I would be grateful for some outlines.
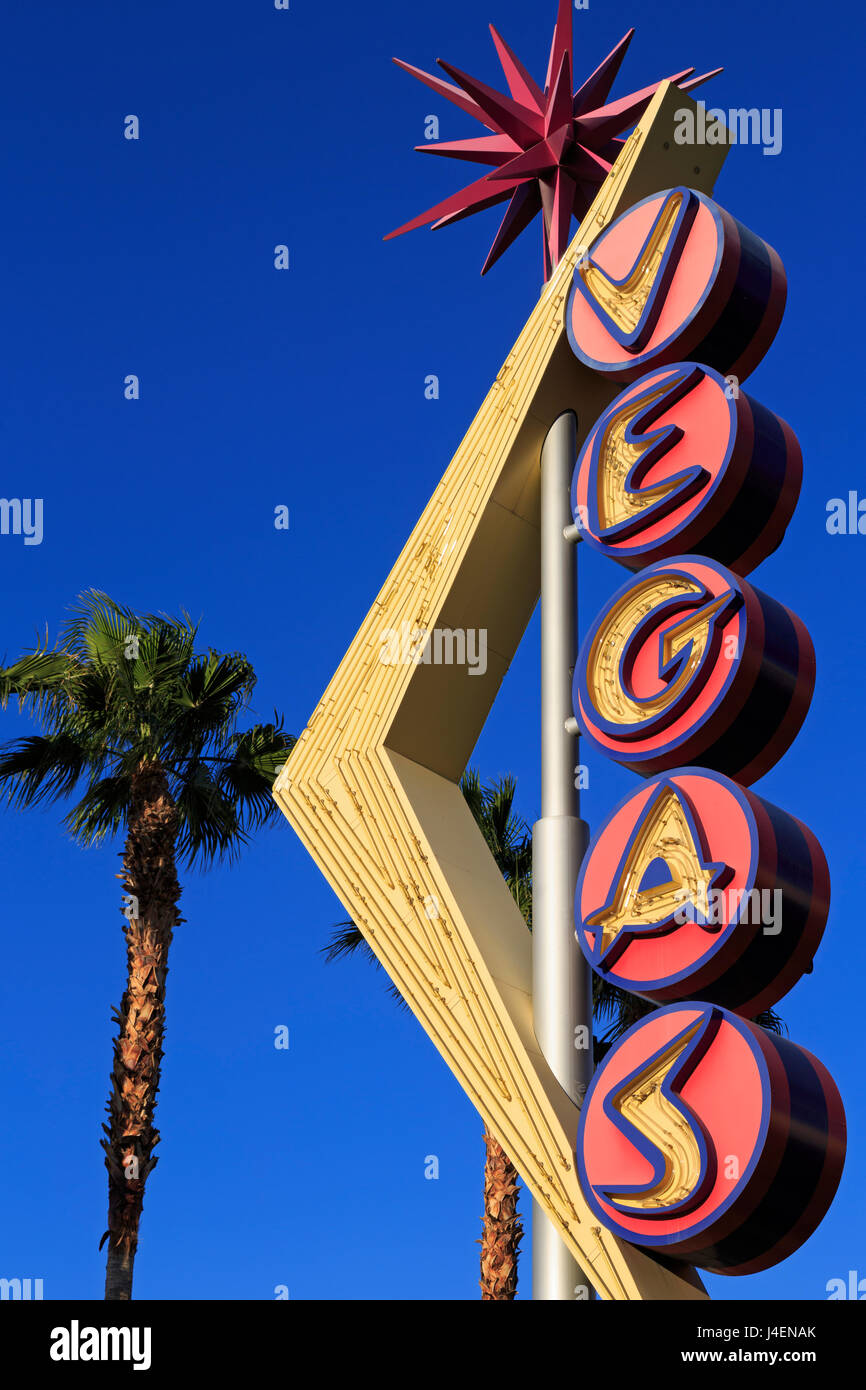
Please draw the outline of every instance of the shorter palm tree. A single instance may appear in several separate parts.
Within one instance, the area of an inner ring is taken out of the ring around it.
[[[251,835],[277,813],[270,789],[294,742],[279,719],[238,731],[238,718],[249,706],[256,676],[246,656],[196,650],[198,628],[187,619],[138,614],[94,590],[81,595],[53,650],[41,645],[0,671],[0,706],[12,698],[42,723],[44,733],[0,745],[0,791],[13,806],[26,807],[63,800],[83,788],[64,821],[77,843],[89,847],[124,832],[123,878],[127,976],[117,1023],[104,1149],[109,1191],[105,1298],[129,1300],[146,1180],[158,1161],[153,1151],[160,1138],[154,1123],[162,1060],[169,946],[180,922],[178,863],[206,867],[218,860],[232,860]]]

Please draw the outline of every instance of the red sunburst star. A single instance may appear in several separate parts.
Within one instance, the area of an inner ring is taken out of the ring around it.
[[[632,128],[650,102],[663,79],[614,102],[605,103],[635,29],[631,29],[583,84],[572,95],[572,0],[560,0],[544,91],[538,86],[495,28],[490,27],[511,96],[501,94],[443,61],[436,60],[459,87],[394,58],[395,63],[485,125],[493,134],[470,139],[416,146],[421,151],[493,166],[492,171],[388,235],[387,239],[431,223],[438,228],[505,201],[509,204],[481,273],[485,273],[542,210],[545,281],[567,248],[572,217],[582,218],[625,142],[616,137]],[[692,77],[695,68],[688,68],[668,78],[686,92],[723,70]]]

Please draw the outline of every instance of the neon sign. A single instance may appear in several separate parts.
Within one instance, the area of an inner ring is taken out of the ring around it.
[[[720,561],[740,575],[746,575],[779,545],[796,505],[801,485],[802,461],[798,442],[787,424],[709,366],[681,362],[646,374],[620,394],[594,425],[582,449],[572,484],[572,510],[580,522],[583,539],[598,551],[634,570],[675,554],[694,551]]]
[[[583,1189],[590,1205],[606,1226],[625,1238],[721,1274],[747,1274],[766,1268],[791,1254],[819,1224],[835,1192],[844,1160],[845,1117],[837,1088],[824,1067],[804,1049],[765,1030],[736,1013],[702,1003],[671,1004],[644,1019],[625,1034],[593,1078],[581,1114],[576,1151]]]
[[[576,892],[578,940],[596,972],[619,987],[660,1004],[697,996],[753,1017],[777,1003],[810,967],[824,930],[829,908],[829,874],[824,854],[814,834],[798,820],[729,779],[700,767],[684,768],[642,784],[614,810],[597,833],[583,863]]]
[[[743,380],[762,360],[781,323],[786,297],[786,275],[777,253],[707,196],[691,189],[678,188],[655,194],[639,202],[602,232],[577,265],[567,315],[568,336],[574,353],[590,368],[618,380],[631,381],[649,369],[690,358]]]
[[[585,735],[602,753],[645,775],[688,762],[700,762],[749,784],[768,771],[786,751],[805,719],[814,686],[815,664],[811,640],[800,618],[723,566],[698,556],[680,556],[642,570],[617,593],[591,627],[580,649],[574,680],[575,711]]]
[[[594,1076],[581,1111],[576,1157],[585,1199],[607,1227],[619,1236],[720,1273],[763,1270],[795,1250],[820,1222],[836,1190],[844,1162],[845,1124],[841,1099],[829,1074],[809,1053],[752,1022],[809,971],[829,910],[829,873],[821,846],[806,825],[748,790],[788,749],[807,714],[816,675],[813,646],[801,619],[743,578],[780,543],[797,501],[803,465],[791,428],[739,389],[739,381],[761,360],[779,327],[785,299],[785,273],[775,252],[704,195],[681,187],[646,198],[607,227],[576,265],[567,318],[571,348],[593,370],[630,383],[590,429],[573,473],[571,509],[587,543],[636,572],[607,604],[586,634],[574,673],[574,714],[592,747],[650,779],[612,812],[589,846],[576,886],[576,939],[595,970],[610,982],[663,1006],[621,1037]]]

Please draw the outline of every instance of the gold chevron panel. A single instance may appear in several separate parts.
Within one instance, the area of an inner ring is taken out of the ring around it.
[[[620,1300],[706,1297],[698,1279],[688,1267],[668,1268],[601,1228],[582,1198],[573,1157],[578,1111],[556,1081],[538,1050],[532,1023],[530,935],[456,786],[539,597],[539,454],[547,429],[565,408],[577,411],[581,438],[619,389],[592,374],[571,353],[564,330],[564,311],[576,261],[598,232],[628,206],[658,189],[685,183],[710,193],[726,147],[692,149],[674,143],[674,114],[691,100],[666,82],[627,142],[569,249],[545,288],[479,411],[276,782],[274,797],[470,1098],[513,1160],[534,1197],[543,1205],[601,1297]],[[381,660],[385,633],[405,629],[487,631],[487,668]]]

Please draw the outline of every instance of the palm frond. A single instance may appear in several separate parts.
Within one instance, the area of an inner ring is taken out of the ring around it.
[[[26,654],[10,665],[0,668],[0,707],[5,708],[11,698],[17,698],[22,708],[29,708],[32,713],[38,713],[51,706],[74,671],[74,665],[65,653],[51,650],[40,644],[33,651]]]
[[[772,1008],[768,1008],[754,1018],[753,1021],[769,1031],[779,1035],[788,1034],[788,1028],[781,1016]]]
[[[140,620],[132,609],[118,603],[102,591],[91,589],[82,593],[70,607],[70,615],[61,627],[60,648],[80,660],[106,664],[115,660],[126,639],[140,632]]]
[[[271,724],[259,724],[239,734],[232,734],[217,754],[220,761],[217,782],[218,788],[238,806],[241,821],[246,826],[256,830],[273,818],[278,810],[272,794],[273,784],[296,740],[285,732],[282,721]]]
[[[480,824],[495,857],[509,857],[526,833],[525,822],[513,811],[516,792],[516,783],[513,776],[505,776],[490,783],[484,790],[483,812]]]
[[[174,752],[204,751],[209,741],[223,739],[234,730],[239,713],[247,707],[256,681],[253,669],[247,658],[240,654],[218,654],[212,651],[207,654],[193,657],[173,687],[166,691],[166,723],[171,736],[169,748]]]
[[[131,776],[127,770],[100,778],[91,783],[81,798],[66,816],[65,823],[73,837],[85,848],[99,844],[108,837],[117,833],[124,825],[129,811],[131,788]]]
[[[161,687],[170,692],[174,683],[181,683],[190,664],[194,659],[194,636],[184,628],[162,619],[150,620],[133,635],[131,655],[127,654],[124,664],[131,690],[135,692],[156,691]]]
[[[472,768],[467,768],[460,780],[460,789],[475,820],[480,826],[484,811],[484,793],[478,771]]]
[[[368,956],[376,966],[381,965],[358,926],[351,919],[336,923],[331,938],[327,945],[321,949],[327,963],[352,955],[359,952]]]
[[[381,963],[372,948],[355,923],[349,919],[335,924],[331,938],[327,945],[320,949],[327,963],[359,954],[381,971]],[[387,993],[401,1008],[408,1009],[407,1003],[395,984],[389,981]]]
[[[88,767],[89,750],[71,735],[63,733],[23,737],[0,747],[0,793],[10,805],[20,808],[57,800],[69,794]]]
[[[204,763],[198,762],[190,765],[174,783],[173,793],[179,817],[178,856],[183,862],[205,868],[217,860],[232,862],[249,837],[239,822],[235,805],[220,789],[210,768]]]
[[[460,781],[461,790],[493,856],[503,873],[519,851],[527,842],[528,828],[524,820],[515,814],[513,809],[517,783],[512,775],[502,777],[485,786],[474,769],[467,769]]]
[[[109,667],[90,664],[75,668],[74,681],[70,683],[62,712],[63,725],[93,736],[100,731],[104,731],[112,724],[116,724],[116,715],[113,704],[116,686],[114,676]]]
[[[514,812],[516,781],[510,774],[484,786],[476,769],[467,768],[460,782],[460,789],[498,867],[530,930],[532,926],[532,844],[530,830],[525,821]]]

